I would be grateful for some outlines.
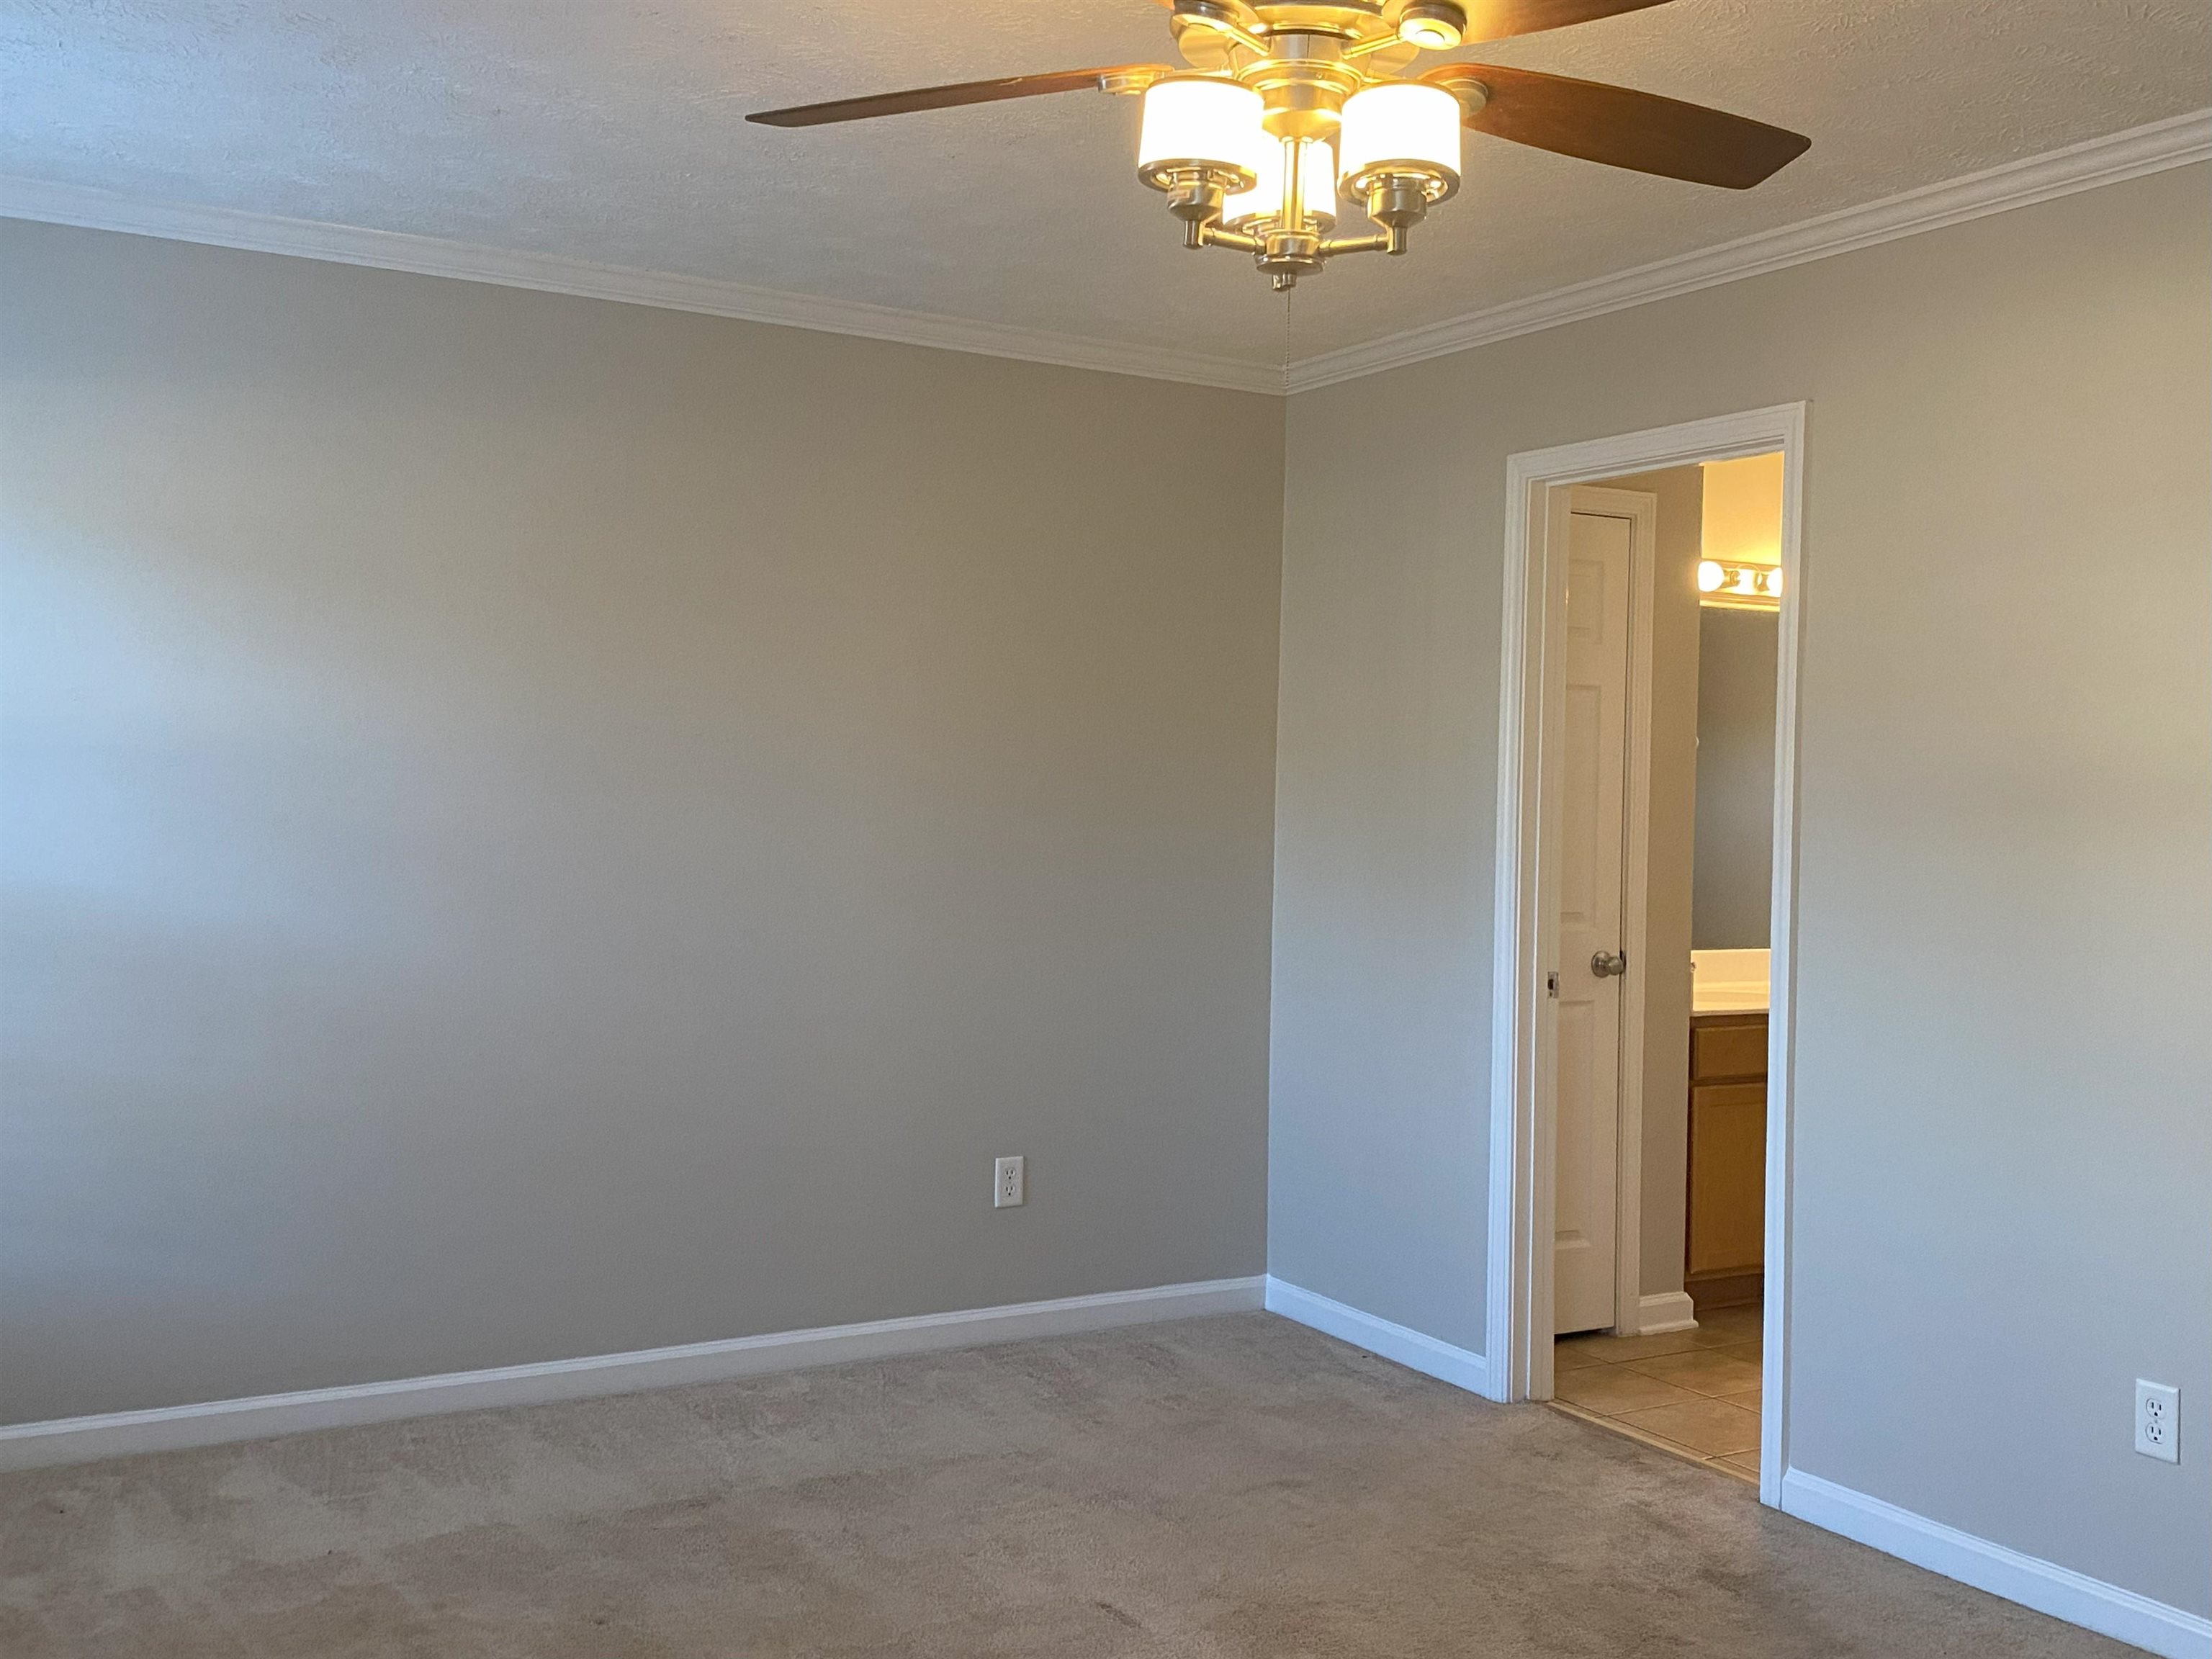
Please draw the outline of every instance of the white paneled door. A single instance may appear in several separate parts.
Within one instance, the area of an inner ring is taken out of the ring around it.
[[[1572,491],[1566,579],[1561,783],[1557,1031],[1554,1331],[1565,1333],[1612,1327],[1615,1322],[1622,975],[1613,965],[1622,950],[1632,583],[1638,526],[1631,516],[1605,508],[1622,493],[1579,486]]]

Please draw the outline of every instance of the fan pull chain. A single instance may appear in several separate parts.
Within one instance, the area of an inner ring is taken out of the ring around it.
[[[1292,300],[1295,290],[1294,287],[1286,287],[1284,290],[1285,309],[1285,328],[1282,364],[1283,393],[1286,398],[1290,394],[1291,367],[1292,357]]]

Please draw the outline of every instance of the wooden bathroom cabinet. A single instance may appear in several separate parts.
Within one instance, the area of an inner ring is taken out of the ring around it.
[[[1692,1018],[1689,1086],[1686,1228],[1685,1287],[1699,1310],[1756,1302],[1762,1292],[1768,1016],[1759,1012],[1699,1014]]]

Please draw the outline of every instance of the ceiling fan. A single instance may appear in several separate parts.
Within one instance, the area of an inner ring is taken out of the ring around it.
[[[1759,184],[1809,148],[1808,137],[1741,117],[1624,88],[1462,59],[1406,76],[1417,57],[1663,4],[1664,0],[1161,0],[1183,66],[1122,64],[973,82],[755,112],[750,122],[795,128],[1085,89],[1142,97],[1138,177],[1167,195],[1188,247],[1220,246],[1249,252],[1279,291],[1343,252],[1405,252],[1411,228],[1460,186],[1460,128],[1601,164],[1701,184],[1742,190]],[[1377,229],[1367,235],[1334,236],[1339,200],[1360,209]]]

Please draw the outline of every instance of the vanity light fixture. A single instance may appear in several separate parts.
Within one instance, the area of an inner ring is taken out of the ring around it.
[[[1697,575],[1701,606],[1778,611],[1783,578],[1778,567],[1704,559],[1698,562]]]

